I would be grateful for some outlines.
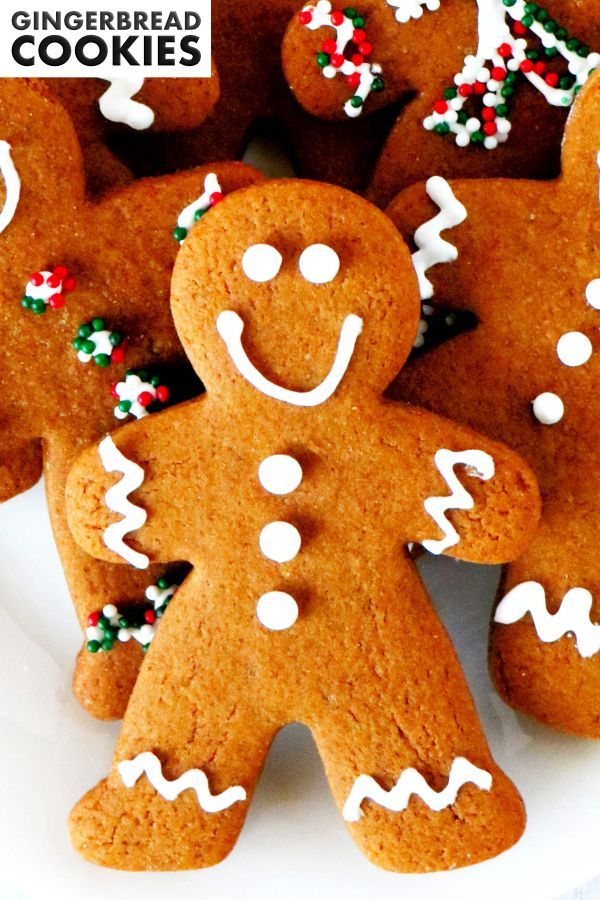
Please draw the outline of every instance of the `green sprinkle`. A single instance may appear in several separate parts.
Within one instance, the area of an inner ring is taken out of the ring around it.
[[[92,653],[96,653],[100,650],[101,646],[100,642],[96,640],[90,640],[87,644],[87,650]]]
[[[132,404],[131,401],[125,400],[123,400],[119,402],[118,407],[119,410],[124,413],[129,413]]]
[[[111,359],[110,355],[102,353],[100,354],[96,354],[93,358],[96,365],[103,368],[110,365]]]
[[[385,83],[383,78],[379,76],[374,78],[370,89],[374,92],[378,92],[383,91],[385,87]]]
[[[362,107],[363,103],[363,99],[362,98],[357,96],[353,96],[350,100],[350,105],[354,108],[358,108]]]
[[[350,19],[354,19],[357,15],[357,10],[354,8],[350,7],[343,10],[344,15]]]
[[[21,306],[26,309],[30,309],[31,307],[32,302],[32,298],[29,297],[25,295],[22,299],[21,302]]]
[[[112,650],[114,644],[114,640],[111,638],[105,638],[101,643],[101,647],[104,651],[108,652]]]
[[[109,339],[110,342],[113,347],[117,347],[123,342],[123,337],[122,333],[118,332],[111,332]]]
[[[96,348],[96,346],[94,342],[90,340],[86,340],[80,339],[80,350],[85,353],[89,355],[93,354]]]
[[[364,27],[365,23],[365,19],[363,16],[359,15],[354,17],[353,18],[353,24],[354,28],[358,29],[362,29]]]
[[[464,110],[460,110],[457,114],[457,120],[458,124],[464,125],[468,122],[469,117],[468,113]]]
[[[45,302],[41,299],[32,299],[31,304],[31,310],[37,315],[43,314],[46,310],[46,306]]]
[[[184,240],[187,236],[188,232],[186,228],[180,227],[175,227],[172,232],[174,239],[180,242]]]
[[[124,617],[120,617],[118,621],[119,628],[123,628],[124,629],[129,627],[129,620]]]
[[[92,329],[90,325],[86,323],[80,326],[78,330],[78,336],[85,339],[89,337],[92,333]]]
[[[479,144],[483,143],[485,137],[482,131],[477,131],[471,134],[471,143],[475,144]]]
[[[207,211],[207,209],[204,209],[200,208],[194,212],[194,221],[197,222],[202,218]]]
[[[316,56],[316,61],[319,67],[322,68],[326,67],[329,64],[330,60],[329,54],[323,52],[319,52]]]
[[[90,323],[94,332],[99,332],[105,330],[105,321],[101,318],[94,318]]]
[[[434,126],[434,132],[439,135],[446,135],[450,132],[450,128],[448,124],[444,122],[440,122]]]
[[[150,384],[154,387],[158,387],[160,384],[160,378],[157,376],[153,376],[150,380]]]
[[[533,24],[534,20],[533,16],[529,15],[525,15],[521,20],[521,24],[526,28],[530,28]]]

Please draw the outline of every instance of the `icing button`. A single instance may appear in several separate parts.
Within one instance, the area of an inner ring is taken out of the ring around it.
[[[274,521],[264,526],[260,534],[259,541],[260,548],[264,556],[277,563],[285,563],[295,559],[301,547],[301,536],[297,528],[290,523],[283,521]]]
[[[264,459],[259,465],[258,476],[260,484],[270,493],[277,495],[283,495],[291,493],[300,485],[303,475],[301,466],[296,459],[286,454],[275,454]]]
[[[280,631],[289,629],[296,621],[298,616],[298,605],[292,596],[282,591],[272,591],[263,594],[257,602],[256,613],[259,620],[264,627],[272,631]]]

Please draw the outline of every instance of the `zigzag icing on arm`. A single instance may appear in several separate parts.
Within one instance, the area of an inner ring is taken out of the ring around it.
[[[211,794],[207,776],[201,769],[190,769],[178,778],[172,781],[165,779],[162,773],[162,766],[160,761],[152,752],[142,752],[133,759],[120,762],[118,766],[118,770],[124,784],[129,788],[133,787],[144,772],[150,783],[163,798],[172,802],[184,791],[190,789],[195,791],[200,806],[206,813],[216,813],[231,807],[234,803],[246,801],[246,790],[240,786],[229,787],[221,793]]]
[[[429,11],[437,11],[440,7],[440,0],[387,0],[388,5],[396,9],[395,17],[398,22],[403,24],[408,22],[411,19],[418,19],[422,17],[425,8]]]
[[[149,560],[147,556],[127,546],[123,539],[125,535],[143,526],[147,518],[147,512],[129,500],[129,494],[140,487],[144,480],[145,475],[142,467],[127,458],[116,446],[111,437],[107,436],[99,445],[99,453],[105,472],[120,472],[124,478],[107,490],[105,496],[105,504],[110,510],[123,516],[122,521],[111,524],[104,532],[103,539],[105,546],[137,568],[142,569],[149,567]]]
[[[439,213],[419,227],[414,234],[414,240],[418,249],[412,256],[412,261],[418,277],[421,299],[431,299],[434,294],[433,284],[426,276],[426,272],[433,266],[439,263],[447,263],[457,259],[458,253],[456,247],[441,237],[441,232],[461,224],[467,217],[467,210],[455,196],[449,183],[440,176],[432,176],[426,183],[426,193],[439,208]]]
[[[469,476],[486,481],[492,478],[495,472],[494,462],[490,454],[477,450],[468,450],[456,452],[445,449],[441,449],[436,452],[434,459],[437,468],[452,493],[448,496],[427,498],[424,502],[425,510],[444,533],[444,538],[437,540],[424,540],[421,545],[432,554],[439,554],[460,542],[460,536],[446,516],[447,510],[468,510],[473,508],[474,500],[458,479],[454,471],[455,465],[463,465],[467,467]]]
[[[407,808],[412,794],[420,797],[427,806],[434,811],[438,812],[454,803],[461,788],[468,783],[473,783],[482,790],[489,791],[492,785],[492,777],[490,773],[475,766],[463,757],[457,757],[452,764],[446,788],[438,792],[431,788],[420,773],[415,768],[408,768],[403,772],[394,786],[389,790],[385,790],[370,776],[362,774],[357,778],[343,807],[343,816],[347,821],[358,822],[362,816],[361,804],[366,798],[393,812],[401,812]]]
[[[141,90],[145,79],[137,75],[129,75],[110,79],[108,88],[99,100],[99,107],[102,114],[108,121],[125,124],[135,130],[145,130],[153,124],[155,118],[154,113],[150,107],[131,98]]]
[[[4,205],[0,214],[0,234],[6,229],[12,220],[17,208],[20,196],[21,184],[20,179],[11,157],[11,145],[5,141],[0,141],[0,172],[5,184],[5,200]]]
[[[600,649],[600,625],[591,622],[590,615],[593,599],[589,590],[579,587],[571,588],[564,596],[560,606],[555,615],[548,612],[544,587],[536,581],[528,581],[518,585],[508,592],[498,605],[494,617],[495,622],[506,625],[514,624],[529,613],[541,642],[549,643],[554,642],[571,633],[575,636],[577,649],[581,657],[588,658],[596,654]]]

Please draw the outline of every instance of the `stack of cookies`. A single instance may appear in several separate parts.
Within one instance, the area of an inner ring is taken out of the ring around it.
[[[519,840],[526,822],[521,796],[491,755],[456,654],[420,579],[414,559],[421,552],[504,566],[490,637],[490,669],[503,701],[550,727],[583,737],[600,737],[600,565],[595,557],[600,504],[594,364],[600,320],[600,16],[600,0],[549,0],[548,7],[516,0],[364,0],[357,9],[328,2],[213,0],[213,77],[130,85],[94,80],[0,80],[0,251],[4,281],[0,310],[0,501],[29,488],[44,474],[51,522],[84,643],[74,669],[73,691],[90,716],[123,721],[110,774],[77,803],[68,822],[73,846],[91,863],[129,870],[205,868],[223,860],[239,835],[271,741],[288,722],[304,722],[315,738],[335,801],[354,841],[373,863],[396,872],[424,872],[470,865],[496,856]],[[272,179],[239,161],[257,124],[283,134],[300,178]]]

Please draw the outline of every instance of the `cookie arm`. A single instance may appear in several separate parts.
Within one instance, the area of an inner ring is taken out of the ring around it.
[[[418,421],[409,429],[415,444],[411,457],[419,462],[414,468],[414,507],[410,512],[409,539],[435,554],[441,553],[475,563],[499,564],[516,559],[523,552],[534,532],[540,517],[541,504],[538,486],[534,473],[521,457],[503,445],[456,424],[421,410],[413,409],[410,414]]]
[[[72,468],[67,483],[67,513],[69,526],[77,543],[92,556],[115,563],[126,563],[142,570],[155,562],[170,562],[186,558],[186,550],[176,536],[186,534],[185,522],[190,520],[185,507],[186,487],[179,483],[180,457],[192,441],[200,456],[202,451],[194,432],[197,416],[192,412],[202,405],[202,398],[161,413],[153,415],[120,429],[84,451]],[[182,428],[180,414],[184,405],[190,415]]]

